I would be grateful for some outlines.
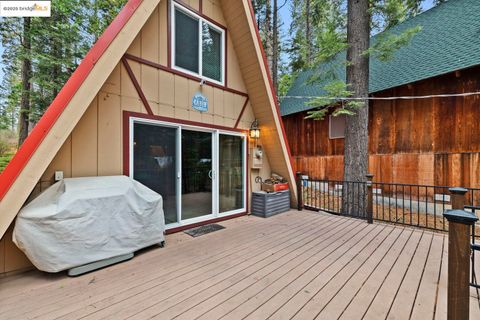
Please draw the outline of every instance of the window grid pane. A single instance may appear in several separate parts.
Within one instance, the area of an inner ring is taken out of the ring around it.
[[[196,73],[199,73],[199,32],[198,28],[199,21],[177,9],[175,11],[175,65],[177,66]]]
[[[203,76],[222,82],[221,50],[222,46],[221,39],[221,33],[217,31],[211,27],[206,23],[202,23],[202,62]]]

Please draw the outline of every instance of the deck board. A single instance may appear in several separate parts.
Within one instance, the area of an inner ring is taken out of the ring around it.
[[[296,279],[286,287],[281,290],[271,298],[247,316],[246,319],[265,319],[271,316],[281,309],[289,308],[291,314],[297,311],[299,307],[293,304],[292,299],[297,293],[303,290],[306,293],[304,288],[310,284],[314,280],[322,274],[319,281],[327,282],[339,267],[354,254],[353,252],[358,250],[352,249],[357,245],[364,246],[368,244],[383,228],[379,226],[367,226],[340,246],[333,252],[313,268],[302,274],[298,274]],[[299,295],[296,299],[303,299]]]
[[[363,225],[358,225],[353,229],[346,228],[347,234],[337,234],[341,237],[335,238],[336,242],[328,243],[327,247],[323,248],[304,264],[300,265],[283,276],[277,281],[265,284],[259,283],[260,289],[251,293],[245,293],[242,298],[242,295],[236,296],[231,306],[225,305],[219,307],[229,311],[221,316],[208,314],[200,318],[207,319],[214,319],[223,317],[229,319],[241,319],[247,316],[268,301],[283,289],[292,284],[299,276],[304,274],[315,268],[320,268],[319,264],[335,253],[349,245],[354,240],[349,241],[352,237],[351,233],[356,233],[362,231]]]
[[[415,300],[424,272],[426,261],[430,251],[433,238],[433,234],[425,232],[424,235],[419,243],[417,250],[399,287],[393,303],[387,315],[387,319],[408,319],[411,313]]]
[[[349,292],[353,292],[364,279],[368,275],[368,271],[375,267],[386,253],[397,240],[402,230],[400,229],[385,230],[387,233],[383,239],[379,239],[379,243],[373,241],[368,245],[372,247],[371,251],[366,250],[362,250],[362,255],[358,255],[354,260],[350,261],[342,271],[335,275],[329,283],[315,294],[295,315],[292,319],[314,319],[318,317],[318,319],[337,319],[342,310],[341,306],[342,298],[338,297],[340,303],[336,305],[334,301],[339,291],[345,288]]]
[[[78,312],[66,315],[65,318],[71,318],[90,310],[97,311],[105,306],[109,307],[117,304],[129,297],[134,297],[133,301],[143,298],[140,294],[161,284],[168,289],[188,288],[189,284],[185,282],[207,271],[201,276],[205,277],[209,274],[214,274],[218,268],[236,262],[235,258],[245,258],[245,255],[254,255],[257,251],[249,252],[248,244],[266,238],[265,244],[275,248],[275,243],[293,234],[300,234],[311,228],[312,222],[301,219],[296,223],[292,223],[288,231],[283,227],[272,232],[268,232],[250,240],[246,244],[238,239],[232,239],[233,242],[225,241],[226,245],[238,244],[233,249],[223,250],[223,246],[217,245],[221,250],[219,256],[211,253],[204,259],[196,263],[191,262],[196,259],[194,255],[178,253],[183,258],[172,266],[173,270],[164,270],[163,265],[169,265],[168,260],[163,259],[158,262],[150,263],[133,272],[128,278],[124,276],[120,278],[110,277],[106,278],[108,282],[100,285],[98,281],[94,282],[98,292],[106,292],[98,302],[98,296],[89,291],[83,293],[72,286],[73,293],[79,302],[71,304],[72,296],[57,301],[48,305],[43,305],[40,309],[36,308],[35,313],[28,313],[29,316],[38,316],[40,311],[44,314],[48,311],[57,310],[61,312],[69,311],[73,308],[77,308]],[[160,266],[162,267],[162,272],[155,272]],[[214,248],[209,248],[209,251],[215,252]],[[182,266],[187,264],[186,268]]]
[[[373,275],[381,279],[385,276],[388,270],[382,267],[385,261],[394,261],[394,259],[411,235],[411,230],[405,229],[396,229],[391,235],[396,235],[393,240],[385,243],[386,245],[376,251],[358,271],[353,274],[335,294],[333,298],[329,301],[322,310],[318,312],[318,319],[338,319],[344,312],[349,304],[361,289]],[[358,318],[358,308],[356,311],[356,315]]]
[[[150,311],[157,312],[158,308],[165,309],[188,297],[193,292],[205,290],[218,283],[228,284],[251,272],[270,264],[280,255],[288,251],[290,246],[293,246],[292,250],[299,248],[303,241],[311,238],[316,228],[320,228],[320,224],[313,222],[292,231],[287,231],[278,237],[272,237],[261,244],[253,244],[253,249],[247,248],[243,254],[230,257],[227,262],[215,264],[206,270],[198,269],[180,277],[172,278],[167,286],[156,282],[148,282],[141,292],[133,296],[132,290],[125,290],[123,295],[115,295],[117,303],[93,314],[85,319],[100,319],[106,317],[130,317],[136,315],[139,309],[145,314],[150,314]],[[119,296],[123,299],[128,299],[129,304],[120,303],[125,300],[118,300]],[[99,308],[95,304],[93,308]]]
[[[0,279],[0,319],[209,319],[446,319],[447,248],[449,239],[446,234],[380,223],[368,225],[365,221],[308,211],[293,211],[266,219],[248,216],[222,222],[226,229],[197,238],[192,238],[182,233],[167,236],[167,247],[147,250],[130,261],[75,278],[69,278],[63,274],[49,275],[36,271]],[[480,319],[480,306],[472,289],[470,319]],[[476,259],[480,267],[480,253]]]
[[[421,282],[419,286],[413,307],[411,311],[411,318],[416,319],[422,319],[432,314],[435,310],[436,296],[436,289],[438,285],[442,255],[444,241],[444,237],[441,235],[434,235],[434,236],[424,270]]]
[[[340,319],[359,319],[366,313],[370,305],[373,300],[398,260],[404,251],[407,245],[413,245],[411,239],[414,232],[410,229],[405,229],[399,241],[397,241],[386,257],[376,268],[368,278],[356,292],[352,299],[345,299],[348,304],[339,316]],[[348,287],[346,291],[348,292]]]

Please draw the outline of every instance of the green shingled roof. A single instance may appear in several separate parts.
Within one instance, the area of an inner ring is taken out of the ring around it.
[[[370,70],[370,92],[372,93],[440,75],[480,64],[480,0],[450,0],[442,4],[416,16],[391,29],[389,32],[400,33],[407,29],[417,26],[421,26],[421,31],[416,34],[410,43],[395,52],[393,59],[383,62],[371,57]],[[315,72],[321,72],[327,68],[319,65],[315,70],[308,70],[299,74],[286,96],[318,96],[324,94],[322,81],[311,83],[311,75]],[[283,98],[280,107],[282,116],[310,109],[313,107],[304,105],[309,99]],[[339,78],[345,79],[345,68],[337,68],[336,73]],[[345,52],[337,57],[338,61],[345,61]]]

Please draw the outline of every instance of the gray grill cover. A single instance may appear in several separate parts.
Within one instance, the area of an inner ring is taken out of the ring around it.
[[[164,219],[161,196],[148,188],[128,177],[121,176],[73,178],[63,180],[53,185],[22,209],[18,215],[12,239],[38,269],[49,272],[56,272],[97,261],[133,252],[164,241]]]

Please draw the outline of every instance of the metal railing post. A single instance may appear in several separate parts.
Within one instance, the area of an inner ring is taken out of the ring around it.
[[[374,175],[372,174],[367,174],[366,176],[367,180],[366,184],[367,188],[367,222],[370,224],[374,223],[373,222],[373,183],[372,183]]]
[[[303,184],[302,173],[298,171],[297,173],[296,171],[297,185],[297,207],[298,211],[302,211],[303,209],[303,197],[302,186]]]
[[[469,310],[470,296],[469,298],[470,258],[471,249],[470,240],[470,234],[471,226],[479,219],[470,212],[463,210],[465,202],[465,195],[468,189],[460,188],[450,188],[452,209],[444,211],[444,217],[449,221],[448,263],[448,282],[447,305],[447,316],[448,320],[459,319],[469,320]]]

